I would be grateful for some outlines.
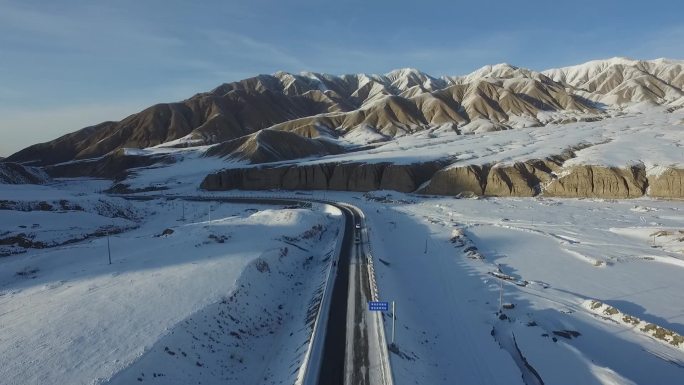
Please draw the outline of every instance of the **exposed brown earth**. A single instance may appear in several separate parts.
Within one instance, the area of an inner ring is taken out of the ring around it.
[[[650,196],[664,198],[684,198],[684,169],[679,169],[669,168],[658,176],[648,177],[649,187],[648,195]]]
[[[382,163],[373,164],[361,163],[320,164],[306,165],[295,165],[276,167],[261,167],[230,169],[206,176],[200,187],[209,190],[223,190],[236,189],[255,190],[278,189],[301,190],[319,190],[323,189],[347,191],[367,191],[387,189],[405,192],[413,192],[422,184],[426,182],[442,165],[436,162],[417,164],[401,165]]]
[[[636,198],[644,195],[648,182],[645,171],[643,166],[635,166],[627,168],[588,166],[578,166],[570,169],[567,173],[545,186],[544,195],[560,197],[590,197],[613,198]]]
[[[334,164],[295,165],[290,166],[230,169],[208,175],[201,184],[201,188],[208,190],[269,190],[273,189],[298,190],[370,191],[383,189],[432,195],[458,196],[466,195],[510,197],[525,197],[541,195],[550,197],[601,198],[613,199],[641,197],[645,195],[663,198],[684,198],[684,169],[670,169],[657,177],[647,177],[643,166],[620,168],[590,165],[573,167],[558,177],[553,170],[558,169],[558,157],[549,159],[518,162],[510,166],[470,165],[441,168],[439,162],[406,165],[350,163]]]

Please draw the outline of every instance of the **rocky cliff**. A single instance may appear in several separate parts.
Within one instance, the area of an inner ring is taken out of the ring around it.
[[[575,166],[563,173],[544,187],[544,195],[558,197],[589,197],[612,198],[636,198],[644,195],[648,182],[645,171],[644,166],[635,166],[623,168],[592,166]]]
[[[383,163],[372,164],[362,163],[353,163],[297,165],[274,167],[261,167],[230,169],[208,175],[201,184],[201,188],[208,190],[229,190],[233,189],[256,190],[276,189],[297,190],[316,190],[367,191],[388,189],[403,192],[412,192],[417,190],[419,186],[427,181],[443,164],[436,162],[402,165]]]
[[[648,195],[653,197],[666,198],[684,198],[684,169],[679,169],[669,168],[658,175],[650,176],[648,178]]]
[[[578,198],[602,198],[615,199],[640,197],[645,195],[663,198],[684,198],[684,169],[670,169],[656,176],[647,176],[642,165],[621,168],[591,165],[574,166],[568,169],[561,169],[562,161],[571,156],[572,152],[567,152],[562,156],[537,159],[511,164],[448,166],[443,169],[444,163],[436,162],[406,165],[398,165],[383,163],[370,164],[358,163],[295,165],[276,167],[262,167],[231,169],[208,175],[201,184],[201,188],[208,190],[268,190],[272,189],[303,190],[371,191],[385,189],[431,195],[457,196],[466,195],[509,197],[524,197],[539,196]]]

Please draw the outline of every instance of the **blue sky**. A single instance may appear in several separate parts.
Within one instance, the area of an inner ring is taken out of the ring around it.
[[[537,70],[576,64],[589,60],[617,56],[647,59],[662,57],[684,59],[684,4],[681,0],[636,2],[604,0],[542,1],[533,0],[505,1],[342,1],[257,0],[241,1],[124,0],[100,1],[87,0],[29,1],[0,0],[0,135],[0,156],[5,156],[29,144],[49,140],[67,132],[106,120],[117,120],[154,103],[181,100],[225,82],[279,70],[298,72],[303,70],[338,74],[362,72],[384,73],[396,68],[414,67],[436,76],[465,74],[487,64],[505,62]]]

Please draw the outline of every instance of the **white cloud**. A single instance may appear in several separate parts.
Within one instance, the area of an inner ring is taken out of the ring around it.
[[[278,67],[299,68],[305,67],[305,65],[297,56],[278,46],[267,42],[256,39],[246,35],[230,31],[222,30],[204,30],[201,34],[206,40],[206,44],[216,50],[217,56],[237,60],[247,60],[252,63]],[[226,63],[221,61],[216,63],[225,68]]]

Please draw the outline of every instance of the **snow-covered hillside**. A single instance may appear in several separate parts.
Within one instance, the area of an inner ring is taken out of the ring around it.
[[[301,347],[310,339],[311,327],[307,312],[325,276],[338,235],[341,214],[317,206],[312,209],[200,202],[153,201],[123,202],[129,211],[141,214],[135,222],[137,229],[57,247],[24,250],[24,254],[0,258],[0,356],[4,357],[0,370],[3,384],[68,384],[131,383],[143,380],[147,383],[180,384],[200,380],[206,383],[257,383],[267,378],[293,382],[305,351]],[[2,226],[23,226],[23,222],[39,224],[40,240],[62,240],[65,233],[77,231],[91,232],[103,224],[115,226],[121,219],[96,216],[92,219],[70,212],[31,211],[28,218],[19,216],[20,211],[4,210]],[[78,197],[68,202],[86,206],[88,198]],[[25,187],[26,195],[41,195]],[[108,264],[108,245],[111,249],[112,265]]]
[[[684,94],[682,90],[684,83],[684,61],[667,59],[663,58],[645,61],[617,57],[605,60],[597,60],[574,66],[544,71],[545,75],[556,81],[569,85],[586,96],[592,99],[608,105],[621,105],[641,102],[660,103],[670,103],[681,106],[684,102]]]

